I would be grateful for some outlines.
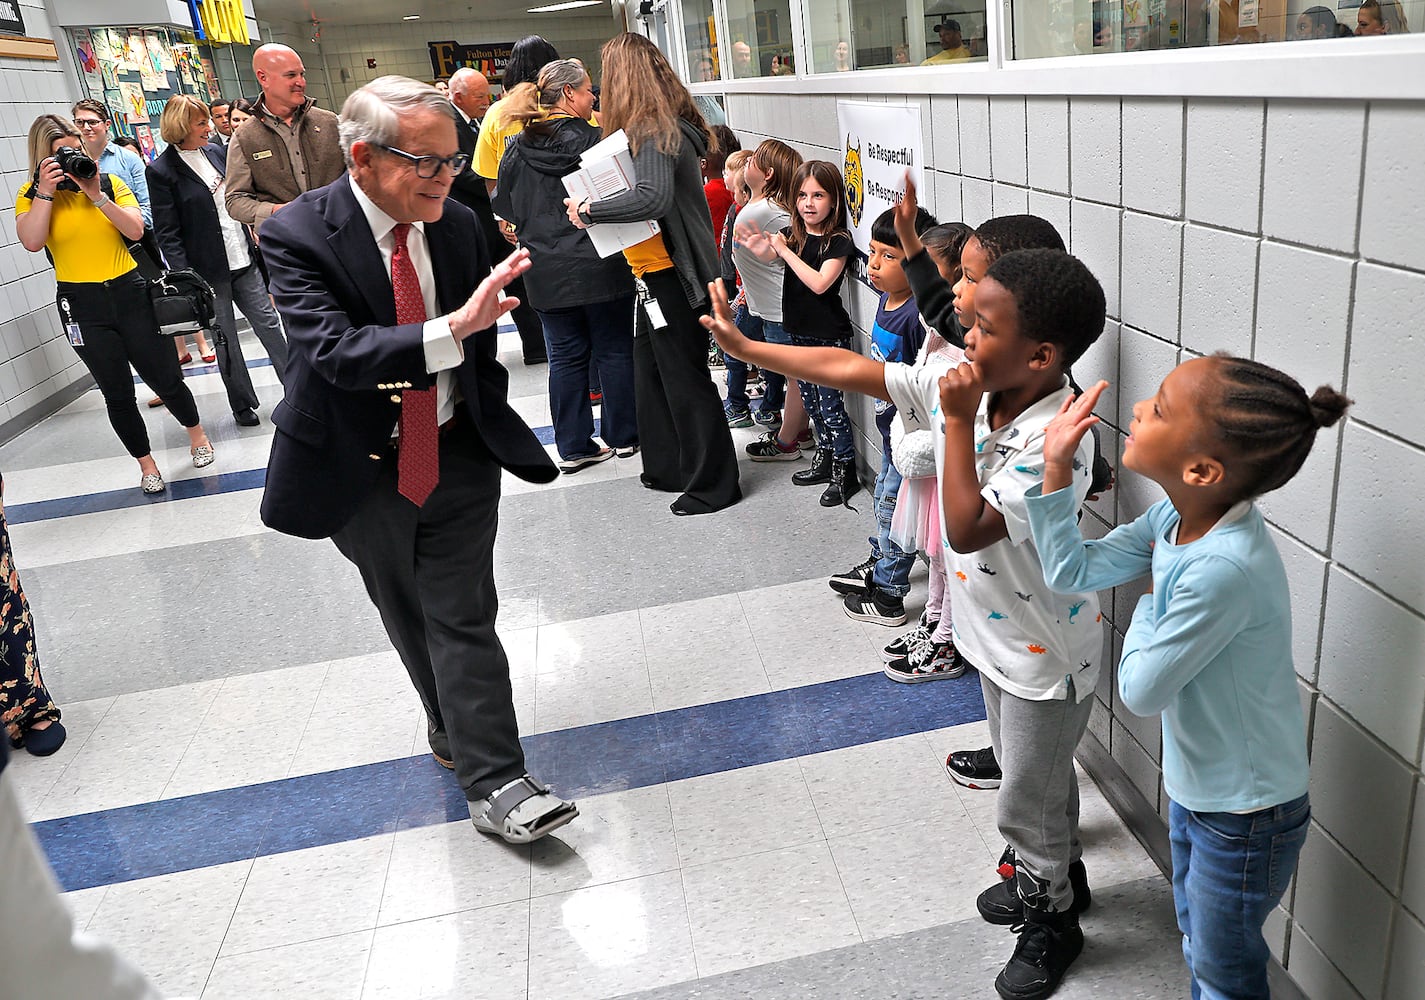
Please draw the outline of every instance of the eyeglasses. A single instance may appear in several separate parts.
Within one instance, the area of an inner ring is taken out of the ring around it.
[[[444,158],[433,155],[418,156],[395,147],[378,143],[373,143],[376,147],[414,163],[417,176],[424,179],[436,178],[442,166],[448,167],[453,174],[460,175],[469,164],[471,158],[469,154],[459,153]]]
[[[81,120],[75,119],[75,125],[81,129],[89,129],[98,128],[104,126],[106,122],[96,119],[89,119]]]

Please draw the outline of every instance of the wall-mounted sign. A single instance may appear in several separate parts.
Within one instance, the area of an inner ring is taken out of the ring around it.
[[[479,70],[493,82],[498,82],[502,76],[514,43],[465,44],[452,41],[428,42],[433,75],[437,79],[447,79],[459,68],[470,67]]]
[[[21,36],[25,35],[25,29],[22,14],[17,0],[0,0],[0,34],[9,34]]]

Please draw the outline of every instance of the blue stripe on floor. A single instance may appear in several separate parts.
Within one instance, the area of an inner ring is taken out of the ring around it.
[[[165,492],[160,494],[144,494],[137,487],[10,505],[5,508],[6,522],[13,525],[130,508],[241,491],[262,489],[265,484],[266,469],[254,469],[169,481]],[[554,443],[554,431],[551,425],[531,428],[540,443],[547,446]],[[595,419],[595,434],[600,433],[600,421]]]
[[[338,843],[398,830],[468,820],[467,804],[454,776],[425,755],[41,822],[33,827],[64,890],[71,891]],[[898,685],[878,673],[526,737],[523,741],[529,770],[569,799],[643,787],[983,720],[985,715],[978,677],[972,672],[960,679],[915,686]]]
[[[184,377],[211,374],[219,374],[219,369],[216,363],[209,364],[189,364],[182,367]],[[246,368],[253,369],[271,365],[270,359],[266,358],[246,360]],[[143,384],[143,379],[139,376],[134,374],[133,379],[134,384]]]

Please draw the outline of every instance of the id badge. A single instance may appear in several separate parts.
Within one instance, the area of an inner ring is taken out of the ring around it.
[[[656,299],[650,298],[643,302],[643,307],[648,320],[652,328],[656,330],[666,327],[667,323],[660,306]]]
[[[61,298],[59,302],[60,308],[64,316],[64,326],[69,343],[74,347],[84,346],[82,332],[79,325],[73,319],[69,302],[67,298]]]

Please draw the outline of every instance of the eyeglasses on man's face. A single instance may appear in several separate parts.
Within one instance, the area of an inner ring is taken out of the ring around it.
[[[98,119],[75,119],[75,125],[81,129],[95,129],[103,127],[107,123]]]
[[[376,147],[413,163],[418,178],[431,179],[437,177],[442,166],[448,167],[453,175],[460,175],[470,163],[470,154],[458,153],[448,157],[440,157],[433,155],[416,155],[392,146],[373,142]]]

